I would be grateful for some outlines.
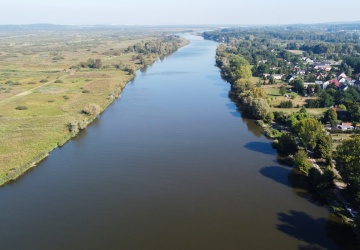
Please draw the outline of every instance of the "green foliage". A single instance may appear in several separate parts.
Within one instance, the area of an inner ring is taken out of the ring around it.
[[[268,115],[270,111],[270,107],[267,101],[267,100],[260,98],[254,98],[251,103],[251,107],[252,113],[255,119],[265,119],[267,115]]]
[[[234,82],[239,79],[246,79],[251,78],[252,75],[249,62],[244,58],[238,55],[232,55],[229,60],[230,76],[231,81],[229,82]]]
[[[301,120],[296,124],[294,129],[300,141],[305,147],[313,149],[316,147],[316,143],[318,138],[322,135],[323,131],[323,127],[321,123],[317,120],[313,118],[308,118]]]
[[[95,69],[100,69],[102,67],[102,63],[101,59],[95,59],[89,58],[87,62],[87,67]]]
[[[281,86],[279,90],[280,95],[283,95],[281,96],[285,95],[285,94],[287,90],[288,89],[284,86]]]
[[[44,79],[40,80],[40,83],[44,83],[48,82],[48,79]]]
[[[63,83],[63,81],[59,79],[55,80],[55,83]]]
[[[307,161],[308,154],[307,153],[305,150],[299,150],[294,156],[294,164],[301,170],[307,173],[311,166]]]
[[[327,110],[324,115],[324,123],[329,123],[333,126],[336,125],[337,121],[337,114],[335,110],[331,108],[332,109]]]
[[[292,154],[294,154],[297,150],[297,146],[296,141],[294,136],[289,133],[281,133],[283,134],[279,137],[278,142],[276,145],[277,150],[281,153]]]
[[[279,105],[279,108],[292,108],[293,106],[293,102],[290,100],[286,101],[281,101]]]
[[[339,104],[338,107],[340,110],[347,110],[346,106],[343,104]]]
[[[320,158],[326,159],[330,159],[332,155],[332,140],[331,136],[326,135],[323,133],[319,136],[316,142],[316,146],[314,150],[315,156],[315,157]]]
[[[276,84],[275,78],[272,76],[269,78],[269,84]]]
[[[263,88],[259,87],[256,87],[252,88],[253,97],[256,98],[266,98],[266,94]]]
[[[287,115],[286,113],[281,111],[282,112],[276,111],[274,113],[273,111],[274,117],[274,119],[277,123],[284,124],[286,123]]]
[[[291,84],[296,92],[300,94],[301,95],[305,94],[304,93],[304,84],[302,79],[298,78],[296,79],[291,82]]]
[[[324,170],[323,175],[318,169],[314,168],[311,168],[308,172],[308,179],[309,181],[315,189],[316,190],[321,193],[324,192],[328,192],[332,190],[335,186],[334,181],[335,177],[334,172],[330,169],[328,169]]]
[[[351,120],[351,121],[358,122],[360,121],[360,105],[357,103],[353,103],[348,106],[348,113]]]
[[[354,138],[345,140],[343,143],[338,146],[335,154],[336,168],[340,173],[345,183],[351,186],[355,184],[356,178],[360,176],[360,136],[356,135]]]

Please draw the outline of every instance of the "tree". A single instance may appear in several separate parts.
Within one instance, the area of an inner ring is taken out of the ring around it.
[[[319,99],[320,106],[323,107],[329,107],[334,105],[335,103],[334,98],[333,96],[326,92],[325,92],[323,93],[322,93]]]
[[[270,107],[267,101],[267,100],[260,98],[254,98],[251,103],[251,107],[252,113],[255,119],[265,119],[268,114],[270,111]]]
[[[303,94],[304,90],[304,84],[302,79],[298,78],[294,80],[293,80],[291,84],[293,85],[295,91],[299,93],[299,94]]]
[[[321,93],[321,88],[319,84],[317,84],[316,83],[314,92],[317,94]]]
[[[336,166],[337,169],[340,173],[345,183],[351,186],[356,184],[356,178],[360,176],[360,136],[358,135],[353,138],[345,140],[343,143],[338,146],[335,154]]]
[[[315,119],[313,118],[305,118],[307,119],[300,120],[295,126],[295,131],[297,134],[301,142],[305,147],[313,149],[316,147],[317,139],[322,135],[323,131],[322,132],[323,127],[321,123]]]
[[[333,171],[329,169],[326,169],[322,175],[318,169],[314,168],[311,168],[308,173],[308,178],[310,182],[316,190],[320,192],[329,191],[334,188],[335,184],[334,185],[334,180],[335,176]]]
[[[285,86],[281,86],[279,90],[279,92],[282,96],[285,95],[286,91],[287,90]]]
[[[348,113],[351,120],[356,122],[360,121],[360,105],[356,103],[355,103],[348,105]]]
[[[269,84],[276,84],[275,78],[272,76],[269,78]]]
[[[347,110],[346,106],[343,104],[339,104],[338,107],[338,109],[345,110]]]
[[[332,140],[331,136],[325,135],[323,132],[321,136],[320,135],[316,142],[316,146],[314,150],[315,156],[318,158],[327,159],[331,159],[332,153]]]
[[[279,137],[278,142],[276,145],[277,150],[281,153],[294,154],[297,150],[297,146],[296,141],[294,136],[289,133],[281,133],[283,134]]]
[[[337,119],[337,115],[336,111],[332,108],[330,109],[328,109],[325,113],[324,117],[324,121],[325,123],[329,122],[332,126],[336,125]]]
[[[101,59],[97,59],[95,60],[91,58],[90,57],[87,61],[87,67],[91,68],[95,68],[98,69],[102,67],[102,63]]]
[[[305,172],[308,172],[310,165],[307,161],[307,156],[308,158],[307,152],[304,150],[299,150],[294,156],[294,164],[301,170]]]
[[[241,78],[247,79],[251,77],[252,75],[249,62],[243,57],[236,55],[232,55],[229,60],[230,78],[230,82],[234,82],[239,79],[243,79]]]
[[[252,91],[254,98],[266,98],[266,94],[263,88],[259,87],[254,87],[252,90]]]

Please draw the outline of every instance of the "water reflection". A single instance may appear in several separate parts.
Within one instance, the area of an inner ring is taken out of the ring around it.
[[[271,147],[269,143],[265,142],[261,142],[256,141],[252,142],[248,142],[245,146],[245,148],[246,148],[253,151],[265,154],[271,155],[275,155],[275,150]]]
[[[277,229],[282,232],[299,240],[303,241],[308,244],[299,246],[299,249],[338,249],[326,239],[326,234],[323,229],[326,224],[326,219],[322,218],[314,218],[306,213],[299,211],[292,210],[287,213],[278,213],[278,219],[281,223],[277,225]]]

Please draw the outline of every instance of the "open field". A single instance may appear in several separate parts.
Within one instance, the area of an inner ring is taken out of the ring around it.
[[[160,43],[155,43],[165,37],[155,32],[129,34],[120,32],[116,33],[105,31],[89,31],[75,32],[70,30],[58,32],[53,31],[15,32],[1,33],[0,44],[0,185],[17,177],[56,147],[63,144],[94,119],[98,113],[102,111],[117,98],[127,82],[133,78],[135,70],[147,64],[154,62],[160,55],[159,53],[145,53],[134,50],[128,50],[129,46],[149,46],[149,44],[161,44],[164,54],[168,53],[167,49],[176,43],[176,47],[184,46],[186,41],[175,38],[176,42],[164,40]],[[92,68],[88,67],[89,58],[101,60],[101,65]],[[83,112],[90,107],[96,107],[93,113]]]
[[[267,95],[270,102],[271,110],[274,111],[281,111],[290,114],[298,111],[300,107],[302,107],[306,104],[304,100],[309,99],[312,97],[305,97],[301,96],[294,92],[288,92],[285,96],[281,96],[279,92],[279,88],[283,85],[290,89],[291,87],[290,85],[286,85],[286,83],[277,83],[279,84],[269,85],[262,85],[262,87]],[[319,117],[320,116],[321,116],[326,112],[327,108],[314,108],[310,109],[310,108],[306,110],[308,111],[310,115]],[[278,107],[282,100],[283,101],[287,101],[290,100],[294,103],[293,104],[294,108],[280,108]]]

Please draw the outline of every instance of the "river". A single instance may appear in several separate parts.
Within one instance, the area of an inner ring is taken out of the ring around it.
[[[276,159],[276,152],[253,121],[242,118],[234,103],[229,98],[229,85],[220,78],[219,70],[213,65],[217,43],[189,35],[190,44],[139,73],[134,81],[130,82],[121,95],[93,124],[64,146],[53,151],[49,157],[18,180],[0,189],[0,249],[150,249],[154,250],[269,249],[338,249],[329,231],[330,214],[326,208],[314,202],[306,192],[289,184],[291,168],[279,165]]]

